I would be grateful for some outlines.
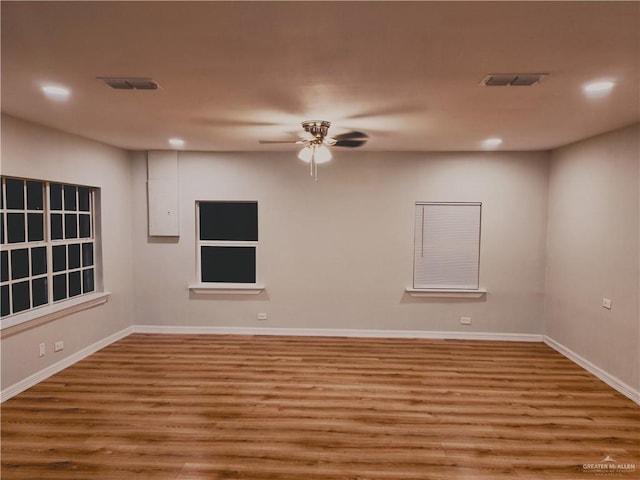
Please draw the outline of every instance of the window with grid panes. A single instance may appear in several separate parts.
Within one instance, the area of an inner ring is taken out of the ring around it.
[[[94,204],[95,188],[91,187],[26,179],[2,177],[2,191],[0,207],[1,267],[0,289],[1,293],[1,317],[6,317],[94,292],[96,284],[94,218]]]
[[[228,284],[255,284],[257,277],[258,217],[258,203],[250,201],[233,202],[221,201],[196,201],[198,238],[197,244],[198,252],[198,277],[201,283]]]

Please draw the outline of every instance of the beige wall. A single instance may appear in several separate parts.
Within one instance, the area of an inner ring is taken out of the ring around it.
[[[548,158],[547,153],[389,153],[341,152],[337,148],[334,161],[320,168],[320,181],[315,183],[294,151],[282,153],[179,153],[181,237],[175,242],[147,237],[146,187],[146,160],[143,154],[136,155],[133,166],[135,319],[137,324],[192,326],[327,328],[515,333],[542,333],[547,200]],[[418,201],[482,201],[483,209],[480,284],[490,292],[483,300],[414,299],[403,292],[412,282],[414,202]],[[266,286],[266,292],[256,297],[211,297],[190,295],[186,285],[195,281],[195,200],[257,200],[259,204],[259,278]],[[460,316],[471,316],[472,326],[460,326]],[[269,320],[257,322],[257,312],[268,312]]]
[[[82,184],[101,187],[104,276],[105,288],[113,293],[106,304],[8,336],[4,330],[1,343],[2,389],[10,386],[84,348],[130,326],[133,321],[131,210],[131,167],[130,154],[122,150],[42,127],[3,115],[2,120],[1,173],[5,175]],[[48,354],[41,359],[38,355],[38,345],[41,341],[46,343]],[[53,343],[64,339],[65,350],[53,353]]]
[[[640,350],[639,267],[640,259],[639,226],[640,210],[639,203],[640,125],[631,127],[582,141],[553,151],[550,171],[548,229],[548,262],[545,333],[550,337],[636,390],[640,389]],[[612,299],[612,310],[607,310],[600,306],[603,296]]]

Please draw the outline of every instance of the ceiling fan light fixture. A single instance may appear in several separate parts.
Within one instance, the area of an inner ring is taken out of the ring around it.
[[[298,155],[298,158],[306,163],[311,162],[313,158],[314,163],[319,164],[327,163],[332,159],[332,155],[328,147],[324,145],[315,145],[311,144],[301,149]]]

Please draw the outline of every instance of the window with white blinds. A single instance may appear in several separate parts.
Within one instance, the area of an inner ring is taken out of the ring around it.
[[[415,216],[414,279],[414,289],[448,289],[477,290],[479,286],[479,259],[480,251],[481,203],[416,203]]]

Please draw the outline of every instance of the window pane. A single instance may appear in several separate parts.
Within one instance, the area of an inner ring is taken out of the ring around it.
[[[77,229],[77,214],[65,214],[65,239],[77,238],[78,234]]]
[[[58,240],[63,239],[63,218],[62,214],[51,214],[51,240]]]
[[[80,214],[79,217],[79,234],[80,238],[90,238],[91,234],[91,224],[90,215],[84,215]]]
[[[66,274],[61,274],[53,276],[53,300],[56,301],[64,299],[67,297],[66,292],[66,278],[67,278]]]
[[[69,185],[64,185],[64,202],[65,210],[69,210],[74,211],[77,209],[76,204],[76,193],[77,187]]]
[[[51,210],[62,210],[62,184],[51,183],[49,189],[50,187],[50,206]]]
[[[47,278],[40,278],[32,280],[32,299],[33,307],[44,305],[48,303]]]
[[[27,213],[28,231],[28,241],[43,241],[44,237],[43,214],[35,213]]]
[[[53,253],[53,271],[55,272],[59,271],[66,270],[66,245],[58,245],[52,247]]]
[[[93,266],[94,262],[93,257],[93,244],[91,243],[84,243],[82,246],[82,266],[86,267],[87,266]]]
[[[76,271],[69,273],[69,297],[78,296],[81,292],[81,271]]]
[[[83,293],[85,293],[90,292],[94,290],[94,269],[85,269],[83,272]]]
[[[22,213],[7,213],[7,234],[9,243],[20,243],[25,241],[25,215]]]
[[[201,282],[208,282],[239,283],[255,283],[256,279],[256,247],[231,247],[225,246],[221,247],[203,246],[201,249]]]
[[[12,291],[13,309],[13,313],[15,313],[26,310],[30,309],[30,290],[28,280],[23,282],[15,283],[11,285]]]
[[[79,211],[90,211],[90,193],[91,189],[88,187],[78,187],[78,191]]]
[[[31,272],[32,276],[44,274],[47,272],[47,266],[46,247],[31,248]]]
[[[24,181],[15,179],[6,179],[6,203],[7,201],[6,209],[24,209]]]
[[[68,247],[68,269],[80,268],[80,244],[69,244]]]
[[[8,252],[6,251],[1,251],[0,254],[0,271],[1,269],[0,281],[5,282],[9,280],[9,273],[8,256]]]
[[[11,279],[13,280],[28,277],[29,275],[29,258],[28,249],[24,248],[24,249],[11,250]]]
[[[6,316],[10,314],[9,285],[5,285],[0,288],[0,307],[2,316]]]
[[[43,210],[43,183],[41,182],[27,181],[27,209],[32,210]]]
[[[5,239],[4,230],[4,213],[0,213],[0,243],[6,243]]]
[[[258,241],[258,235],[257,202],[200,202],[199,206],[200,216],[200,240],[206,240]]]

